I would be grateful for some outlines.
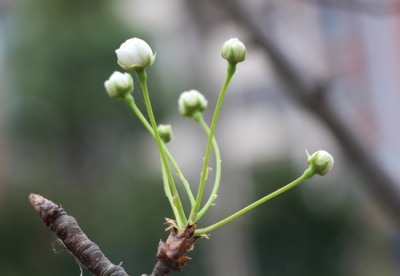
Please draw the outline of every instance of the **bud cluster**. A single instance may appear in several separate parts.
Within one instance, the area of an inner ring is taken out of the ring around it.
[[[144,69],[154,63],[156,55],[145,41],[137,38],[131,38],[124,42],[116,51],[118,63],[124,70],[134,70],[141,88],[148,115],[148,119],[141,112],[130,95],[128,96],[134,89],[132,76],[128,73],[114,72],[104,84],[109,97],[117,99],[124,99],[156,140],[160,153],[165,192],[175,215],[177,232],[188,226],[196,224],[216,199],[220,182],[221,170],[221,159],[218,145],[214,136],[216,124],[223,100],[231,79],[235,73],[237,64],[244,61],[246,57],[246,46],[236,38],[229,39],[221,46],[221,56],[228,61],[226,79],[219,94],[212,121],[210,126],[205,122],[201,113],[208,107],[208,101],[198,90],[191,90],[182,92],[178,100],[178,109],[181,115],[193,118],[203,129],[208,136],[208,141],[203,161],[203,166],[197,196],[195,198],[187,181],[165,145],[172,140],[173,136],[171,125],[157,125],[153,113],[147,86],[147,75]],[[309,166],[302,176],[283,187],[253,203],[227,218],[206,228],[194,230],[197,238],[213,230],[242,215],[246,212],[296,186],[300,183],[312,177],[316,174],[325,175],[333,168],[334,159],[328,152],[321,150],[311,155],[307,154],[308,158],[307,162]],[[201,208],[202,197],[207,177],[211,146],[216,158],[216,164],[215,182],[210,196],[205,205]],[[191,205],[191,212],[188,218],[185,214],[174,179],[170,169],[171,164],[180,179],[188,195]]]

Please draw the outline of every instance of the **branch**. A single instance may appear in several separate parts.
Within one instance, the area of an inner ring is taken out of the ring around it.
[[[86,268],[95,276],[129,276],[120,265],[115,265],[110,262],[101,251],[97,244],[93,243],[83,232],[73,217],[68,215],[61,206],[56,204],[49,200],[39,195],[34,194],[30,194],[29,199],[35,210],[39,215],[42,221],[47,227],[49,230],[53,231],[62,242],[66,249]]]
[[[110,262],[101,251],[97,244],[93,243],[83,232],[73,217],[68,215],[61,206],[39,195],[34,194],[30,194],[29,199],[34,208],[47,228],[55,233],[66,249],[86,268],[95,276],[129,276],[120,265],[115,265]],[[181,271],[190,258],[185,256],[186,252],[192,250],[195,242],[201,236],[195,237],[196,224],[189,224],[180,233],[175,221],[166,218],[168,226],[167,230],[172,230],[166,242],[160,241],[156,255],[158,260],[150,276],[168,276],[173,271]],[[144,274],[142,276],[148,275]]]
[[[313,4],[321,6],[325,8],[330,8],[339,10],[365,14],[370,16],[379,17],[397,16],[400,11],[400,2],[397,0],[388,2],[390,1],[383,2],[379,0],[370,1],[356,0],[306,0]]]
[[[375,199],[387,210],[398,218],[400,217],[400,195],[398,185],[371,155],[346,122],[342,120],[327,102],[325,96],[328,91],[328,85],[316,83],[312,86],[305,83],[299,72],[297,72],[292,64],[278,48],[274,42],[263,29],[264,26],[258,21],[256,16],[251,13],[241,0],[219,0],[224,5],[224,9],[230,12],[232,16],[244,26],[252,36],[254,42],[261,46],[269,56],[271,61],[275,68],[278,75],[286,86],[285,92],[292,98],[296,100],[311,112],[328,126],[339,144],[343,152],[350,161],[355,170],[372,193]]]

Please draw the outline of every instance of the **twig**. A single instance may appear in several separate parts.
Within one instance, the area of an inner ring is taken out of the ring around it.
[[[371,1],[355,0],[306,0],[313,4],[318,5],[324,8],[329,8],[339,10],[346,11],[363,14],[375,17],[382,17],[397,16],[400,11],[400,3],[398,0],[392,1],[386,1],[386,3],[378,0]]]
[[[97,244],[94,243],[86,236],[78,225],[76,219],[67,214],[62,207],[39,195],[31,194],[28,198],[43,222],[49,230],[53,231],[62,242],[66,249],[86,268],[95,276],[129,276],[120,265],[115,265],[110,262],[101,251]]]
[[[47,228],[55,233],[64,246],[76,259],[79,263],[90,271],[94,276],[129,276],[120,265],[115,265],[110,262],[101,251],[97,244],[93,243],[83,232],[73,217],[68,215],[61,206],[39,195],[34,194],[30,194],[29,199],[36,211]],[[170,219],[166,219],[169,226],[166,230],[172,230],[166,242],[160,241],[158,246],[157,257],[158,261],[153,270],[151,276],[168,276],[173,271],[181,271],[190,258],[185,256],[186,252],[192,250],[195,242],[200,236],[196,237],[194,234],[196,229],[196,224],[187,225],[181,232],[178,232],[178,228],[175,221]],[[145,273],[141,276],[148,276]]]

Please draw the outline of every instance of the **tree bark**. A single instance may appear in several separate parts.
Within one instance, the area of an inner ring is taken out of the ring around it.
[[[39,195],[34,194],[30,194],[29,199],[34,208],[47,228],[55,233],[64,246],[79,262],[83,266],[89,270],[94,276],[129,276],[122,267],[121,265],[115,265],[110,262],[101,251],[98,245],[91,241],[82,231],[74,217],[68,215],[62,207]],[[166,242],[160,241],[156,256],[158,260],[151,275],[144,274],[141,276],[168,276],[173,271],[182,271],[183,267],[191,258],[185,256],[186,252],[193,249],[195,241],[199,238],[194,235],[196,228],[196,224],[189,224],[183,230],[179,232],[175,220],[167,219],[168,228],[171,232]]]
[[[110,262],[101,251],[98,245],[91,241],[82,231],[74,217],[68,215],[61,206],[56,204],[40,195],[32,194],[28,197],[31,203],[43,222],[49,230],[53,231],[62,242],[65,248],[79,261],[81,265],[88,269],[94,276],[129,276],[122,267],[121,265],[115,265]]]

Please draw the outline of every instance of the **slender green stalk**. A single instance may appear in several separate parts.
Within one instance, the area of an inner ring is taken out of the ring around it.
[[[196,222],[197,215],[199,211],[203,193],[207,174],[208,163],[210,155],[211,146],[218,117],[221,106],[227,89],[231,79],[236,71],[236,64],[234,63],[228,62],[227,75],[223,86],[220,93],[214,113],[211,125],[210,132],[206,149],[204,160],[199,187],[195,203],[192,208],[189,220],[193,223]]]
[[[136,71],[137,77],[141,86],[146,106],[150,121],[154,134],[161,156],[164,165],[167,173],[169,184],[170,182],[171,189],[175,199],[175,205],[179,213],[181,219],[186,226],[187,223],[187,219],[185,214],[183,208],[171,171],[168,165],[162,141],[157,130],[157,126],[155,120],[154,115],[152,111],[151,104],[147,87],[147,75],[144,69]]]
[[[213,202],[216,198],[220,183],[221,175],[221,157],[218,145],[216,140],[213,136],[212,143],[213,148],[215,155],[216,161],[216,173],[214,185],[213,189],[209,198],[204,207],[201,209],[196,218],[196,221],[199,221],[200,219],[205,213],[209,208]],[[204,120],[202,115],[200,112],[196,112],[193,116],[194,120],[200,124],[200,125],[207,134],[209,137],[210,133],[210,130],[208,126]]]
[[[165,144],[163,142],[163,147],[166,154],[175,171],[179,177],[187,193],[191,203],[193,205],[195,201],[193,194],[191,190],[188,182],[185,178],[178,165],[169,151]],[[153,130],[151,126],[141,112],[137,106],[134,101],[134,99],[131,94],[126,94],[124,99],[126,103],[134,112],[138,117],[143,124],[153,137],[155,138],[155,135]]]
[[[178,211],[174,204],[173,196],[172,195],[168,181],[168,177],[161,157],[160,155],[160,159],[162,166],[161,165],[162,173],[163,184],[166,196],[167,197],[172,209],[176,220],[180,229],[185,227],[183,226],[185,226],[180,218],[179,212]]]
[[[272,193],[264,197],[242,209],[234,214],[223,220],[208,227],[196,230],[195,233],[196,237],[201,235],[209,232],[216,229],[233,220],[256,207],[261,204],[271,199],[292,188],[311,177],[307,169],[302,176],[292,182]]]

